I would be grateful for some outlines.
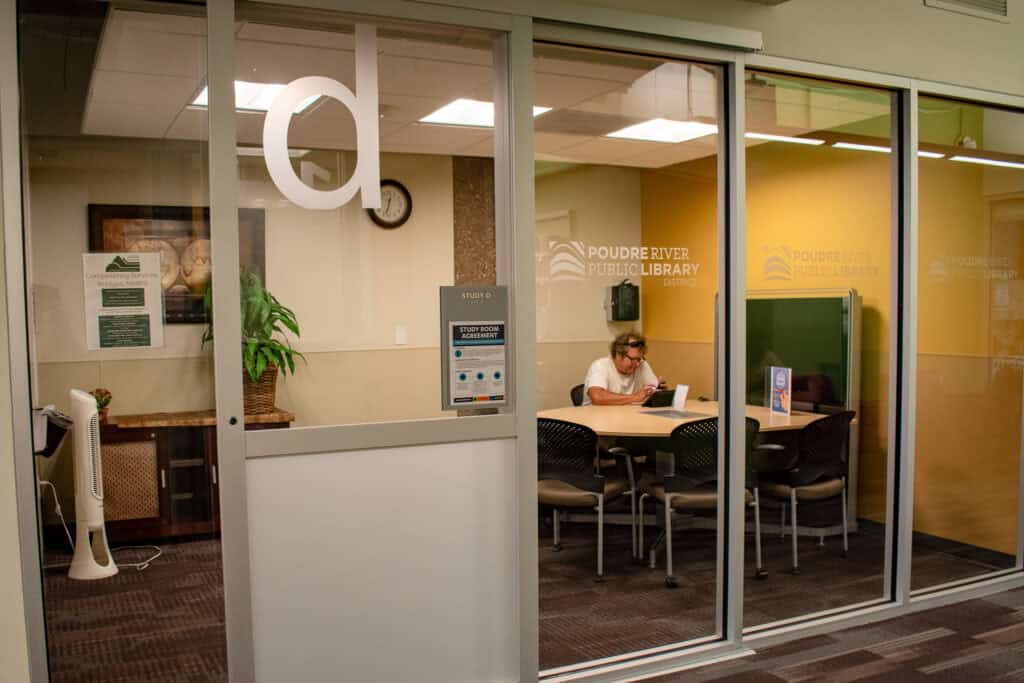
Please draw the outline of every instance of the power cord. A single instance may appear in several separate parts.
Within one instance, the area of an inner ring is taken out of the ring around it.
[[[155,553],[142,561],[134,563],[117,563],[119,567],[132,567],[141,572],[162,555],[162,549],[155,545],[142,545],[140,546],[124,546],[111,549],[111,553],[124,550],[140,550],[153,549]],[[40,480],[39,484],[40,490],[40,499],[42,499],[42,490],[44,486],[49,486],[54,498],[55,513],[60,519],[73,554],[75,545],[63,514],[56,488],[50,481]],[[43,565],[43,570],[56,569],[61,569],[70,567],[70,563]]]

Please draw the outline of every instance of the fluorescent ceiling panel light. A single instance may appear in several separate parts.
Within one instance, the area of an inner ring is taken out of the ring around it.
[[[831,146],[837,148],[885,153],[890,153],[892,148],[881,146],[860,144],[856,143],[836,142]]]
[[[678,121],[656,118],[607,134],[606,137],[624,139],[670,143],[678,143],[718,133],[718,129],[716,125],[693,121]]]
[[[235,88],[235,102],[236,110],[267,112],[276,97],[286,86],[282,84],[255,83],[235,80],[234,84]],[[192,106],[208,107],[208,86],[204,86],[203,89],[192,103]],[[297,105],[293,113],[298,114],[305,110],[318,99],[318,94],[304,100]]]
[[[262,147],[236,147],[237,156],[246,157],[262,157],[264,152]],[[307,149],[289,149],[288,152],[290,158],[301,158],[311,151]]]
[[[752,132],[745,133],[745,138],[752,139],[799,144],[806,145],[811,145],[815,146],[824,144],[825,141],[820,139],[785,136]]]
[[[950,156],[950,160],[977,164],[990,165],[1000,167],[1020,169],[1024,169],[1024,163],[990,159],[981,157],[959,156]]]
[[[418,122],[432,124],[494,128],[494,103],[464,98],[459,98],[447,104],[430,114],[420,119]],[[533,116],[536,117],[552,109],[549,107],[533,106]]]
[[[891,148],[882,146],[868,145],[855,143],[837,142],[831,146],[837,148],[886,153],[891,153]],[[938,159],[946,156],[941,153],[918,150],[918,157]]]

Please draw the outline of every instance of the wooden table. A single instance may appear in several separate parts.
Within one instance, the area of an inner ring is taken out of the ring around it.
[[[664,415],[670,408],[645,408],[641,406],[586,406],[557,408],[538,412],[537,417],[564,420],[589,427],[602,436],[643,437],[667,437],[678,425],[718,415],[719,405],[717,401],[705,401],[689,400],[686,404],[686,413],[684,418],[673,417]],[[759,420],[761,432],[781,432],[798,430],[825,415],[794,411],[791,416],[772,416],[766,407],[746,405],[746,416]]]

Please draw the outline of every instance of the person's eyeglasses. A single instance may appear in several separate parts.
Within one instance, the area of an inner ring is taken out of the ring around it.
[[[644,362],[644,356],[639,356],[635,357],[625,354],[623,357],[631,363],[638,365]]]

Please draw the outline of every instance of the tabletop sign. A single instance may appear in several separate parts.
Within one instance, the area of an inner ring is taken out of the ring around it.
[[[505,405],[507,399],[507,384],[506,379],[508,360],[507,289],[503,287],[441,287],[442,385],[442,409],[447,410]]]
[[[770,402],[770,415],[782,415],[789,416],[791,413],[791,400],[792,372],[791,368],[771,366],[770,371],[770,385],[771,389]]]
[[[163,346],[163,331],[164,319],[160,253],[83,253],[84,291],[87,349],[92,350],[115,348],[155,348]]]

